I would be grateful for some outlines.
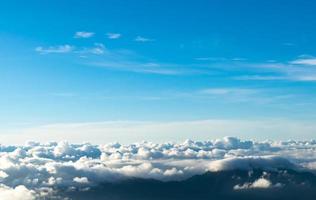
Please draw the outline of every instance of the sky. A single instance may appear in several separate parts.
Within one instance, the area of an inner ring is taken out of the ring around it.
[[[258,1],[248,0],[219,0],[175,1],[159,0],[150,1],[140,0],[39,1],[41,0],[19,1],[13,0],[0,3],[0,142],[19,143],[29,139],[44,141],[50,140],[91,141],[97,143],[115,141],[129,142],[140,140],[150,140],[157,141],[193,139],[209,139],[229,135],[260,140],[271,139],[314,139],[316,131],[316,51],[316,2],[310,1],[262,0]]]

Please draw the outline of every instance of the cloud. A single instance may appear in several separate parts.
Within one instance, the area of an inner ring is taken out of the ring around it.
[[[222,66],[225,71],[237,71],[242,75],[232,77],[233,79],[240,80],[246,80],[269,81],[315,81],[316,73],[316,69],[309,66],[313,65],[314,59],[307,59],[303,58],[305,59],[300,59],[286,63],[276,63],[278,62],[272,63],[242,63],[227,65]],[[232,65],[234,68],[232,69]]]
[[[302,65],[312,65],[312,66],[316,65],[316,58],[301,58],[303,59],[298,59],[290,62],[291,64]]]
[[[295,44],[290,42],[286,42],[284,43],[283,44],[283,45],[288,46],[295,46]]]
[[[110,39],[119,39],[122,35],[119,33],[107,33],[107,37]]]
[[[248,170],[257,169],[262,169],[273,170],[285,168],[288,169],[295,169],[295,165],[294,165],[286,159],[276,156],[254,156],[246,157],[248,156],[244,157],[232,157],[214,161],[210,163],[209,170],[212,171],[235,170],[234,169]]]
[[[36,199],[36,195],[35,191],[31,190],[28,190],[25,186],[21,185],[11,188],[2,184],[0,186],[0,199],[3,200],[34,200]]]
[[[90,66],[94,66],[99,67],[115,70],[124,71],[128,71],[132,72],[150,74],[171,75],[178,75],[182,73],[181,70],[175,68],[177,67],[171,64],[150,63],[144,62],[128,61],[124,61],[112,60],[114,61],[107,60],[109,61],[105,61],[89,63]]]
[[[94,36],[96,34],[93,32],[79,31],[75,33],[74,38],[90,38]]]
[[[105,44],[99,43],[94,43],[94,47],[88,48],[82,51],[84,52],[93,54],[97,55],[101,55],[105,53],[106,49],[104,45]]]
[[[251,188],[267,188],[271,187],[272,184],[271,183],[268,179],[262,178],[261,178],[257,180],[250,185]]]
[[[78,48],[80,47],[75,48],[74,46],[68,45],[53,46],[45,48],[40,46],[35,48],[35,51],[39,52],[41,54],[60,53],[74,53],[82,55],[91,54],[97,55],[101,55],[105,53],[107,51],[104,44],[100,43],[94,43],[92,47],[84,47]],[[77,49],[76,50],[76,51],[73,50]]]
[[[202,61],[215,61],[220,62],[218,61],[224,62],[222,61],[227,61],[228,59],[224,57],[199,57],[195,58],[195,60]]]
[[[14,200],[25,199],[35,199],[55,195],[58,188],[65,188],[69,190],[86,190],[104,183],[118,182],[132,178],[154,179],[162,181],[185,180],[195,175],[203,174],[208,171],[217,171],[244,170],[250,172],[257,169],[269,171],[277,171],[278,169],[314,172],[314,168],[307,168],[315,162],[315,156],[316,141],[291,141],[281,142],[269,141],[263,142],[245,141],[232,137],[227,137],[220,139],[205,141],[197,141],[187,140],[181,143],[157,143],[145,142],[130,144],[111,143],[96,145],[87,143],[79,144],[73,144],[66,142],[50,142],[46,143],[30,142],[23,145],[9,147],[0,145],[0,170],[1,174],[0,181],[0,199],[5,199],[9,197]],[[276,187],[268,179],[268,175],[264,174],[260,179],[235,186],[235,189],[263,188]]]
[[[51,46],[46,48],[41,46],[35,48],[35,52],[36,51],[42,54],[57,53],[69,53],[73,51],[74,49],[74,47],[70,45],[66,44],[67,45]]]
[[[210,76],[220,76],[225,74],[225,78],[230,79],[248,81],[289,81],[312,82],[316,82],[316,68],[311,67],[309,66],[315,65],[315,58],[311,57],[305,58],[299,57],[299,59],[285,63],[271,62],[267,61],[266,63],[252,63],[240,58],[235,58],[231,59],[206,57],[197,58],[196,60],[205,62],[182,64],[174,63],[154,62],[150,59],[147,59],[128,50],[109,50],[101,43],[94,43],[94,45],[90,47],[77,47],[75,52],[75,47],[70,45],[51,46],[46,48],[40,46],[35,49],[38,52],[42,54],[55,53],[77,53],[82,58],[87,58],[83,64],[89,66],[101,67],[107,69],[140,73],[167,75],[187,75],[202,74]],[[155,41],[152,39],[146,38],[139,36],[134,41],[144,42]],[[117,32],[107,36],[111,39],[116,39],[120,37]],[[97,55],[101,58],[97,58],[93,56],[89,59],[89,54]]]
[[[243,76],[236,77],[233,79],[240,80],[260,80],[267,81],[282,80],[286,80],[289,78],[282,76],[276,76],[260,75],[247,75]]]
[[[267,179],[265,178],[260,178],[256,180],[252,183],[246,183],[242,185],[238,185],[234,186],[235,191],[236,190],[247,189],[265,189],[273,187],[272,183]]]
[[[217,95],[249,95],[258,93],[258,90],[245,88],[211,88],[209,89],[205,89],[200,91],[200,93],[204,94]]]
[[[152,39],[140,36],[137,36],[135,39],[136,42],[146,42],[155,41]]]
[[[89,182],[88,178],[86,177],[76,177],[72,180],[75,182],[81,184],[88,184]]]
[[[289,100],[294,99],[295,95],[290,95],[286,94],[281,91],[271,89],[255,88],[244,88],[230,87],[218,88],[208,88],[199,90],[194,94],[196,98],[213,100],[211,99],[220,99],[222,102],[237,103],[245,102],[253,104],[262,105],[271,105],[279,103],[285,100]]]

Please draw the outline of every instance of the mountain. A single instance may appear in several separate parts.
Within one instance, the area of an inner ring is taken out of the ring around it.
[[[61,195],[77,200],[85,200],[89,199],[98,200],[214,200],[251,200],[249,199],[263,200],[267,199],[272,200],[290,200],[295,199],[312,200],[316,200],[316,177],[313,173],[296,171],[287,169],[282,169],[271,171],[257,169],[252,171],[240,170],[235,170],[216,172],[208,172],[202,175],[197,175],[182,181],[174,181],[164,182],[151,179],[143,179],[135,178],[113,183],[104,183],[88,189],[84,188],[74,191],[61,190]]]

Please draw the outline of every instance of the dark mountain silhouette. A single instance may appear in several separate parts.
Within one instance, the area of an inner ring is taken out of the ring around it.
[[[281,169],[277,171],[266,171],[258,169],[251,171],[237,170],[217,172],[208,172],[202,175],[195,176],[183,181],[175,181],[165,182],[149,179],[131,179],[114,183],[104,183],[85,191],[61,192],[63,196],[66,196],[76,200],[85,200],[89,199],[98,200],[214,200],[254,200],[252,199],[261,200],[269,199],[274,200],[292,200],[296,199],[305,200],[316,200],[316,177],[313,173],[307,172],[299,172],[292,170]],[[270,181],[272,185],[268,188],[252,188],[235,190],[234,186],[246,183],[252,183],[262,177]]]

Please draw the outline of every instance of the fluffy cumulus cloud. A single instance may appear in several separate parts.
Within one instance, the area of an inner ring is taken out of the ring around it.
[[[35,200],[36,198],[35,192],[33,190],[29,190],[24,186],[20,185],[15,187],[16,188],[11,188],[4,185],[0,185],[0,199],[3,200]]]
[[[229,136],[222,139],[207,141],[196,141],[188,140],[182,143],[166,143],[158,144],[146,142],[124,145],[117,143],[113,143],[101,145],[83,144],[70,144],[66,142],[53,142],[42,144],[35,142],[28,142],[22,146],[0,146],[0,199],[21,199],[23,193],[23,199],[38,199],[49,195],[53,196],[59,188],[78,189],[85,190],[103,183],[117,182],[131,178],[153,179],[165,182],[176,180],[185,180],[195,175],[203,174],[208,171],[215,172],[233,170],[237,169],[250,171],[254,169],[259,169],[271,171],[279,169],[285,169],[314,172],[316,160],[316,141],[310,141],[300,142],[296,141],[278,142],[269,141],[265,142],[243,141]],[[276,183],[272,183],[267,175],[252,182],[237,184],[233,189],[262,188],[274,187]]]
[[[236,185],[234,186],[234,190],[255,189],[266,189],[273,188],[282,187],[282,184],[278,183],[274,184],[273,186],[272,182],[269,179],[261,177],[261,178],[258,179],[251,183],[245,183],[242,185]]]

